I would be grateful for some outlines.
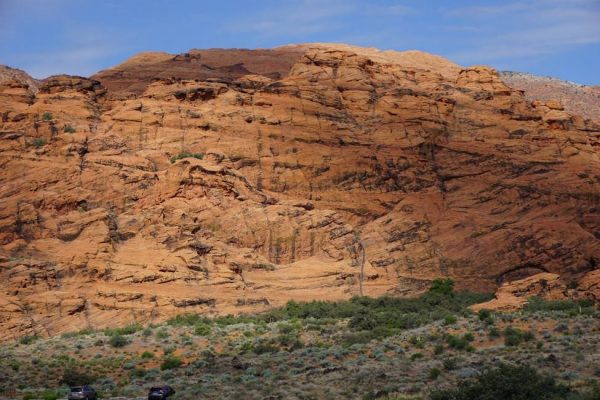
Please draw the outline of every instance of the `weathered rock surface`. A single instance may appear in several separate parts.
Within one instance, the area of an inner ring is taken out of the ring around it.
[[[475,312],[484,309],[503,311],[510,311],[518,309],[526,305],[529,298],[534,296],[550,300],[566,300],[569,296],[566,284],[560,279],[560,275],[551,273],[540,273],[529,277],[509,282],[503,283],[497,291],[494,299],[484,303],[477,304],[471,307]]]
[[[496,292],[493,300],[471,306],[474,311],[485,309],[501,311],[512,311],[521,308],[526,305],[529,299],[534,296],[547,300],[590,299],[596,301],[600,300],[600,293],[598,289],[600,285],[600,270],[594,270],[585,275],[580,281],[577,287],[570,288],[559,274],[549,273],[541,273],[517,280],[503,283]]]
[[[533,100],[552,101],[556,101],[568,112],[580,115],[586,118],[600,120],[600,86],[588,86],[549,77],[543,77],[530,74],[508,71],[502,71],[500,74],[502,80],[508,85],[515,89],[524,91],[527,98]]]
[[[504,84],[494,70],[487,67],[464,68],[434,56],[416,52],[399,53],[330,45],[305,45],[258,51],[220,50],[194,51],[181,55],[143,54],[90,78],[59,76],[42,81],[34,92],[23,79],[0,82],[0,337],[6,339],[31,331],[41,334],[159,320],[181,312],[230,313],[258,311],[290,300],[339,299],[356,295],[411,294],[423,289],[433,277],[452,277],[460,287],[483,291],[494,291],[499,284],[545,272],[585,284],[600,262],[600,125],[547,102],[531,102]]]

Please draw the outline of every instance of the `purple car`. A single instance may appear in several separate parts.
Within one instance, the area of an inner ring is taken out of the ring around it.
[[[149,392],[148,396],[148,400],[164,400],[171,396],[175,393],[175,390],[171,387],[167,385],[159,387],[152,387]]]

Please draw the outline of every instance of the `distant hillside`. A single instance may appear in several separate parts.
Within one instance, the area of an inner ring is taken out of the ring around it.
[[[600,120],[600,86],[587,86],[550,77],[544,77],[526,73],[507,71],[499,71],[500,78],[508,85],[515,89],[525,91],[525,95],[532,100],[559,100],[567,111],[572,113],[581,115],[586,118]]]
[[[37,93],[37,89],[39,82],[26,73],[26,72],[19,69],[8,67],[9,66],[0,65],[0,84],[5,84],[9,82],[20,82],[25,84],[29,86],[30,90]]]

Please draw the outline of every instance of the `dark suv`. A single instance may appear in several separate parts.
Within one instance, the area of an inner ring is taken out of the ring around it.
[[[87,385],[83,386],[72,387],[68,396],[68,400],[97,400],[97,394],[95,390],[91,387]]]
[[[167,385],[159,387],[152,387],[149,392],[148,396],[148,400],[162,400],[166,399],[171,396],[175,393],[175,390],[171,387]]]

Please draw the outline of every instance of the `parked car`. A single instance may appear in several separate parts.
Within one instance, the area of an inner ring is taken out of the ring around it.
[[[82,386],[72,387],[70,390],[68,397],[69,400],[96,400],[98,399],[96,391],[91,387],[87,385]]]
[[[171,387],[167,385],[159,387],[151,387],[148,396],[148,400],[162,400],[166,399],[171,396],[175,393],[175,390]]]

